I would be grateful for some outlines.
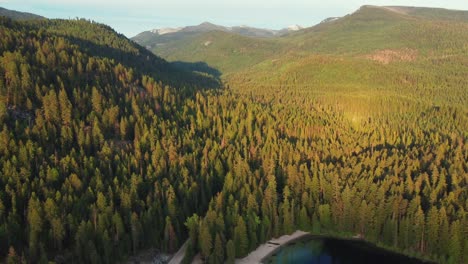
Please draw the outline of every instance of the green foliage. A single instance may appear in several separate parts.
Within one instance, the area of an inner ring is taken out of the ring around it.
[[[214,248],[213,254],[215,255],[215,263],[223,263],[225,258],[224,252],[224,248],[222,240],[220,235],[218,234],[217,234],[215,239]]]
[[[208,226],[204,224],[201,224],[201,229],[199,238],[199,242],[201,250],[202,255],[206,258],[208,258],[211,254],[212,249],[213,245],[212,240],[213,240]]]
[[[0,17],[0,103],[1,144],[0,151],[0,255],[6,257],[8,248],[14,248],[16,254],[32,262],[54,259],[57,255],[67,261],[88,262],[114,262],[142,248],[156,246],[174,252],[180,244],[178,238],[186,234],[181,225],[187,216],[202,212],[206,206],[196,207],[204,189],[197,188],[194,179],[174,181],[175,174],[188,176],[186,167],[175,166],[175,162],[192,156],[185,148],[196,149],[198,144],[188,148],[190,136],[183,136],[185,143],[175,141],[180,128],[186,125],[190,119],[179,107],[192,97],[197,89],[214,88],[219,84],[215,79],[174,69],[168,63],[146,51],[106,26],[83,20],[48,20],[33,22],[16,22]],[[187,207],[180,209],[177,198],[194,201]],[[186,194],[185,189],[190,187],[192,191]],[[165,150],[170,146],[171,152]]]
[[[194,248],[196,248],[198,244],[197,245],[198,235],[198,228],[200,224],[199,220],[199,216],[196,214],[193,215],[186,220],[185,225],[187,227],[190,241],[191,241],[191,246]]]
[[[244,217],[239,216],[238,219],[237,224],[234,230],[234,243],[236,246],[235,251],[236,253],[236,257],[244,257],[248,252],[248,240],[246,226],[245,222],[243,218]]]
[[[227,256],[227,260],[226,262],[230,264],[234,263],[235,257],[236,255],[234,242],[231,240],[230,239],[227,243],[226,248]]]
[[[277,61],[266,59],[277,44],[267,41],[258,47],[266,49],[248,61],[247,56],[257,53],[254,39],[242,39],[253,48],[237,61],[228,57],[224,63],[234,71],[224,77],[225,90],[211,89],[220,85],[214,78],[178,70],[103,25],[82,20],[56,20],[33,23],[0,19],[0,101],[4,106],[0,113],[0,255],[15,260],[17,255],[30,262],[62,258],[67,262],[94,263],[117,262],[141,249],[153,247],[172,252],[189,236],[193,252],[202,252],[207,262],[233,261],[266,240],[292,231],[298,226],[325,233],[360,234],[367,240],[404,252],[447,263],[466,263],[468,243],[463,235],[467,233],[468,115],[466,48],[459,45],[467,37],[461,22],[413,20],[380,10],[374,17],[364,9],[345,19],[357,26],[349,45],[334,54],[309,55],[310,49],[331,54],[337,39],[351,29],[337,20],[339,27],[320,25],[335,34],[316,34],[334,45],[318,44],[286,54],[278,53]],[[393,47],[401,41],[387,42],[387,37],[375,30],[381,26],[390,36],[395,28],[405,29],[414,22],[422,22],[421,32],[405,32],[430,38],[434,28],[441,26],[441,34],[449,34],[452,38],[430,42],[425,39],[417,60],[372,61],[364,54],[371,50]],[[368,38],[362,48],[357,41],[359,34],[378,37],[374,47]],[[279,41],[287,42],[301,37],[293,35]],[[440,44],[441,49],[433,54],[429,50]],[[249,69],[239,69],[252,63],[257,64]]]
[[[434,60],[446,59],[456,55],[468,55],[468,50],[465,44],[468,40],[468,11],[462,11],[425,8],[363,6],[355,12],[334,21],[324,22],[312,27],[285,36],[267,39],[241,36],[234,33],[230,33],[214,31],[188,34],[168,34],[152,39],[145,34],[133,38],[150,47],[153,52],[171,61],[205,62],[209,65],[218,69],[225,75],[238,72],[250,71],[251,67],[257,68],[258,64],[273,63],[273,70],[261,70],[263,74],[275,75],[277,70],[289,69],[288,63],[302,62],[312,54],[329,55],[340,55],[346,58],[353,58],[374,57],[383,53],[387,56],[408,60],[427,58]],[[256,79],[255,73],[247,77]]]
[[[200,61],[207,62],[210,66],[214,66],[223,72],[229,72],[238,70],[253,65],[266,59],[276,52],[284,51],[285,46],[281,43],[268,39],[257,39],[219,31],[213,31],[200,34],[191,34],[181,39],[172,39],[163,45],[154,45],[153,52],[171,61],[199,62]]]

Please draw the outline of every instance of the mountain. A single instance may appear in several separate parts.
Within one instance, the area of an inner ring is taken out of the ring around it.
[[[180,32],[189,32],[198,33],[202,32],[219,31],[227,31],[230,29],[229,28],[222,26],[216,25],[208,22],[204,22],[196,26],[188,26],[181,29]]]
[[[155,53],[171,61],[204,61],[226,73],[259,63],[266,58],[273,60],[287,56],[299,57],[303,54],[330,54],[354,56],[368,56],[378,58],[380,52],[396,52],[397,57],[412,57],[414,53],[418,53],[418,57],[437,56],[461,55],[467,53],[467,25],[466,21],[467,11],[409,7],[390,7],[364,6],[355,12],[340,18],[327,19],[315,26],[296,31],[276,37],[264,39],[242,36],[226,31],[215,36],[214,32],[205,32],[182,37],[175,34],[164,35],[158,38],[159,42],[154,47],[150,44],[146,47]],[[265,50],[265,45],[273,47]],[[154,43],[151,39],[147,43]],[[399,52],[404,49],[408,52]]]
[[[164,28],[151,30],[151,34],[152,33],[159,35],[163,35],[165,34],[178,32],[184,28],[180,27],[178,28]]]
[[[34,14],[23,12],[21,12],[10,10],[0,7],[0,16],[8,17],[15,20],[28,20],[45,19],[44,17]]]
[[[387,93],[403,95],[413,98],[414,93],[418,93],[418,100],[426,103],[447,104],[463,108],[467,98],[465,89],[468,84],[460,79],[459,72],[467,71],[468,47],[468,25],[463,18],[467,11],[443,11],[453,12],[454,16],[450,19],[434,19],[432,14],[440,14],[440,9],[410,8],[419,15],[402,14],[386,7],[364,6],[352,14],[291,34],[280,39],[282,47],[268,55],[264,55],[265,60],[256,62],[245,68],[228,68],[208,55],[206,60],[209,65],[223,69],[227,79],[242,80],[242,85],[256,87],[280,84],[287,87],[297,85],[323,85],[343,95],[358,90],[368,92],[376,87],[383,87]],[[394,84],[407,79],[412,79],[402,87],[414,87],[401,92],[401,85]],[[184,53],[172,53],[170,58],[180,60]],[[452,87],[449,92],[441,93],[440,87]],[[161,46],[159,54],[165,54]],[[416,86],[426,88],[421,91]],[[196,60],[204,60],[198,56]],[[445,80],[445,75],[451,76]],[[428,79],[425,75],[433,76]],[[374,99],[379,97],[373,94]]]
[[[204,22],[199,25],[175,28],[164,28],[147,31],[140,33],[132,38],[135,41],[141,45],[149,49],[175,40],[181,40],[205,33],[216,31],[226,32],[243,36],[263,38],[270,38],[284,35],[304,28],[298,25],[293,25],[283,29],[279,30],[264,29],[245,26],[226,27],[213,24],[208,22]]]
[[[408,48],[416,50],[422,53],[442,53],[447,52],[451,49],[462,53],[466,51],[466,46],[462,43],[466,42],[466,21],[464,17],[468,15],[468,11],[443,11],[453,13],[453,19],[449,20],[434,19],[430,14],[440,14],[440,9],[411,8],[412,12],[403,13],[396,7],[363,6],[355,12],[342,18],[325,23],[321,23],[296,34],[292,34],[288,40],[305,50],[322,53],[342,54],[347,53],[361,54],[380,49],[395,49]],[[418,15],[422,13],[427,15]]]
[[[217,65],[222,70],[239,68],[251,65],[264,59],[272,52],[278,51],[283,45],[273,40],[274,38],[298,31],[303,28],[297,25],[281,30],[260,29],[245,26],[225,27],[206,22],[197,26],[191,26],[180,28],[166,28],[143,32],[132,38],[132,40],[161,56],[173,61],[189,61],[195,63],[201,61],[211,62],[218,61]],[[250,47],[246,49],[238,45],[241,44]],[[225,57],[237,57],[231,60]],[[182,55],[179,53],[187,53]]]
[[[271,38],[253,38],[222,31],[213,31],[197,34],[185,35],[180,38],[171,38],[173,36],[165,35],[161,38],[168,42],[159,43],[151,50],[170,61],[205,62],[223,72],[228,72],[247,67],[264,60],[275,53],[284,52],[285,45],[276,41]]]
[[[297,31],[303,29],[303,27],[296,25],[292,25],[286,28],[279,30],[266,29],[251,27],[243,25],[241,26],[227,27],[214,24],[208,22],[204,22],[200,24],[195,26],[190,26],[175,28],[168,28],[154,29],[150,31],[144,31],[146,32],[150,32],[157,35],[171,34],[180,32],[185,33],[199,33],[215,31],[232,32],[243,36],[258,37],[270,37],[279,36],[285,34],[289,32]],[[138,42],[139,40],[138,35],[132,38],[133,39]]]
[[[468,11],[446,9],[442,8],[432,8],[420,7],[398,6],[387,6],[383,7],[373,6],[364,6],[364,8],[382,8],[387,10],[405,15],[429,19],[438,20],[444,20],[461,21],[468,22]]]

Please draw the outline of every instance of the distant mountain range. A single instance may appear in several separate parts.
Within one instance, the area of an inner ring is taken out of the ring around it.
[[[270,37],[277,36],[288,33],[292,31],[297,31],[303,29],[303,27],[299,25],[292,25],[286,28],[279,30],[268,29],[251,27],[243,25],[240,26],[228,27],[218,25],[208,22],[204,22],[200,24],[195,26],[190,26],[174,28],[166,28],[154,29],[149,32],[159,35],[169,34],[179,32],[183,33],[194,32],[207,32],[216,30],[235,33],[246,36],[261,37]]]
[[[8,17],[14,20],[29,20],[40,19],[44,19],[46,18],[35,14],[25,12],[21,12],[10,10],[0,7],[0,16],[3,16]]]
[[[141,45],[146,47],[149,49],[159,44],[163,44],[174,40],[201,33],[216,31],[218,31],[236,34],[243,36],[252,37],[269,38],[286,35],[286,34],[304,29],[305,28],[299,25],[294,25],[278,30],[259,28],[251,27],[243,25],[239,26],[229,27],[218,25],[209,22],[205,22],[198,25],[173,28],[159,28],[143,32],[132,38],[135,41]]]
[[[169,61],[204,62],[226,74],[258,65],[266,61],[273,61],[285,58],[288,63],[302,58],[307,54],[330,54],[363,57],[386,62],[398,58],[410,60],[424,56],[443,56],[461,54],[466,54],[468,11],[437,8],[395,6],[377,6],[365,5],[352,13],[341,17],[327,18],[317,25],[305,28],[294,27],[277,31],[244,27],[224,27],[206,23],[197,26],[172,29],[161,29],[143,32],[132,39],[136,42]]]

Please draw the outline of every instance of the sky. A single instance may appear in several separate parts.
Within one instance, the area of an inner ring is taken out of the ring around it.
[[[312,26],[329,17],[339,17],[353,12],[363,5],[369,4],[374,5],[395,5],[437,7],[452,9],[468,10],[468,0],[324,0],[237,0],[233,1],[215,0],[0,0],[0,7],[25,12],[33,13],[50,18],[86,18],[109,25],[119,32],[131,37],[143,31],[163,27],[176,27],[199,24],[206,21],[217,24],[226,26],[245,25],[264,28],[279,29],[292,25]]]

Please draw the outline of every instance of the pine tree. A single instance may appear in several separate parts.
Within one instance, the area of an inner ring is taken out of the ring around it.
[[[194,248],[197,248],[198,242],[198,236],[199,220],[199,216],[196,214],[193,215],[186,220],[185,225],[187,227],[189,235],[189,238]]]
[[[42,212],[40,202],[35,197],[31,197],[28,204],[28,218],[29,240],[29,251],[31,259],[35,259],[38,257],[39,243],[40,234],[42,230],[43,222]]]
[[[62,125],[66,126],[70,126],[72,123],[72,105],[69,100],[66,91],[62,88],[59,92],[59,102],[60,110]]]
[[[101,94],[96,87],[93,87],[92,90],[92,98],[91,98],[93,109],[97,114],[102,114],[103,109],[102,104],[102,96]]]
[[[438,252],[440,256],[442,256],[446,255],[449,250],[450,240],[450,228],[446,212],[445,207],[442,207],[439,211],[439,225],[440,223],[439,232],[439,239]]]
[[[293,229],[293,214],[290,210],[291,208],[289,200],[290,192],[290,191],[287,185],[284,189],[283,194],[283,199],[282,208],[281,213],[282,211],[283,224],[283,228],[282,228],[284,233],[288,234],[292,233]]]
[[[235,250],[236,254],[236,257],[244,257],[247,253],[249,243],[248,242],[246,225],[244,220],[242,216],[240,216],[239,215],[237,224],[234,230],[234,243],[236,246]]]
[[[233,264],[235,260],[236,256],[236,252],[234,242],[231,240],[229,240],[226,246],[227,258],[226,262],[229,264]]]
[[[3,123],[7,115],[7,107],[4,101],[5,100],[0,99],[0,125],[3,126]],[[0,81],[0,90],[1,88],[1,79]]]
[[[222,240],[220,235],[218,234],[216,234],[214,250],[213,254],[215,254],[215,262],[218,263],[223,263],[224,259],[224,248]]]
[[[212,236],[210,232],[210,230],[207,224],[206,223],[202,223],[200,228],[200,232],[199,243],[202,255],[206,258],[208,258],[210,256],[213,245],[212,242]]]
[[[432,251],[433,250],[434,250],[434,252],[439,244],[440,235],[439,237],[439,230],[440,226],[439,217],[438,211],[436,207],[432,207],[429,211],[426,222],[426,238],[428,249]]]
[[[52,123],[55,123],[60,119],[59,114],[59,106],[56,93],[54,89],[51,89],[48,94],[44,96],[43,101],[44,115],[46,120]]]
[[[414,240],[417,244],[417,247],[421,253],[425,251],[426,240],[425,237],[425,230],[427,227],[425,226],[424,215],[423,211],[422,210],[420,206],[417,210],[415,217],[414,215],[413,230],[413,234]]]
[[[133,253],[136,254],[136,253],[139,248],[140,243],[141,227],[138,216],[134,211],[131,216],[131,229],[132,245]]]
[[[321,226],[322,226],[326,229],[330,229],[331,227],[331,217],[330,206],[327,204],[323,204],[325,205],[319,205],[319,218]]]
[[[64,226],[62,222],[59,218],[53,218],[51,222],[51,228],[52,236],[54,241],[55,247],[56,248],[59,250],[63,249],[62,248],[62,242],[65,236],[65,230]]]
[[[461,231],[459,221],[454,221],[456,222],[453,222],[450,228],[450,239],[448,247],[448,257],[449,263],[461,263],[462,249],[462,239],[460,239]]]
[[[299,227],[303,230],[308,230],[310,226],[310,219],[307,213],[307,209],[303,206],[300,211],[299,220]]]

